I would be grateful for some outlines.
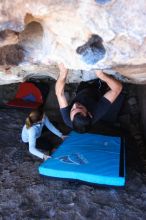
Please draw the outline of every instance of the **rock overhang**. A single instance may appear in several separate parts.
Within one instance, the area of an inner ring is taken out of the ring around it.
[[[31,75],[38,77],[43,75],[50,76],[56,79],[58,74],[58,70],[56,66],[57,62],[63,62],[70,71],[70,77],[69,81],[79,81],[86,78],[95,78],[93,73],[95,69],[103,69],[111,74],[120,73],[124,78],[131,82],[138,83],[146,83],[146,55],[146,31],[144,28],[146,17],[145,13],[146,7],[145,1],[136,2],[132,0],[121,0],[117,1],[113,0],[89,0],[85,1],[79,0],[66,1],[38,0],[37,2],[33,0],[26,0],[25,2],[21,0],[16,0],[12,2],[6,0],[0,2],[0,9],[1,13],[0,20],[0,65],[1,63],[0,72],[1,84],[10,83],[12,79],[22,81]]]

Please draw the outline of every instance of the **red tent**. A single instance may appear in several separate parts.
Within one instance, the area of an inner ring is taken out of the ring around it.
[[[37,108],[41,105],[43,104],[43,100],[41,92],[34,83],[28,82],[22,82],[19,87],[16,95],[15,98],[7,103],[8,106],[17,107],[27,108],[31,108],[33,109]]]

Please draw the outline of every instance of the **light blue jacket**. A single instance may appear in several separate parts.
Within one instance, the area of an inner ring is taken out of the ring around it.
[[[43,159],[44,155],[44,154],[37,149],[36,148],[36,139],[40,137],[42,132],[43,127],[44,125],[53,133],[59,137],[62,137],[63,134],[57,129],[54,126],[49,120],[47,117],[48,116],[44,116],[41,122],[35,124],[31,127],[28,129],[27,129],[25,124],[23,127],[21,137],[22,137],[22,141],[26,143],[29,143],[29,149],[30,153],[31,153],[36,156]]]

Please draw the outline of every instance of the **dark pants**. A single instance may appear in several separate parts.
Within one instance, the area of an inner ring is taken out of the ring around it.
[[[99,79],[94,79],[96,80],[91,80],[86,82],[82,81],[79,85],[77,89],[76,94],[77,94],[83,90],[86,89],[88,89],[90,94],[91,96],[91,94],[94,95],[97,100],[98,101],[100,97],[104,95],[109,89],[108,85],[104,82]]]
[[[110,109],[109,110],[103,118],[102,120],[106,122],[113,123],[117,122],[118,116],[119,116],[124,102],[125,96],[125,95],[122,91],[119,96],[117,98],[112,104]]]
[[[62,142],[61,138],[58,137],[51,132],[44,126],[42,132],[41,137],[38,138],[36,142],[36,144],[37,148],[51,152],[53,148],[56,148],[60,143],[61,145],[61,140]]]
[[[92,80],[85,82],[81,82],[78,87],[76,94],[78,95],[82,90],[87,89],[88,89],[90,96],[92,95],[97,101],[110,89],[106,83],[99,79],[94,79],[96,80]],[[125,95],[123,91],[122,91],[115,101],[112,103],[111,107],[104,117],[103,116],[102,121],[109,123],[115,123],[117,120],[119,114],[120,114],[122,108],[123,102],[124,104]]]

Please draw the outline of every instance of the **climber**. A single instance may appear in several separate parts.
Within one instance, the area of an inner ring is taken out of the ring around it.
[[[50,158],[50,156],[39,151],[36,147],[36,145],[40,145],[40,148],[42,144],[48,145],[49,146],[45,146],[46,150],[50,150],[46,148],[48,148],[51,147],[49,143],[49,136],[47,133],[47,137],[41,137],[43,132],[44,126],[44,125],[53,133],[59,137],[63,140],[64,140],[65,136],[56,128],[54,126],[49,120],[47,116],[45,114],[42,108],[40,107],[41,108],[32,111],[26,119],[25,125],[23,126],[22,133],[22,140],[24,143],[28,143],[29,147],[29,151],[34,155],[40,158],[45,160],[49,158]],[[44,146],[42,147],[43,149],[44,147]],[[48,140],[45,140],[46,139]]]
[[[68,71],[63,64],[59,64],[60,73],[55,86],[57,98],[59,103],[61,114],[66,125],[78,132],[83,133],[89,131],[92,125],[99,121],[103,121],[112,123],[116,122],[118,114],[121,108],[124,99],[124,95],[122,91],[122,83],[110,76],[109,76],[100,70],[96,72],[97,79],[87,82],[81,82],[77,90],[76,95],[71,104],[69,105],[64,92],[66,79],[67,77]]]

